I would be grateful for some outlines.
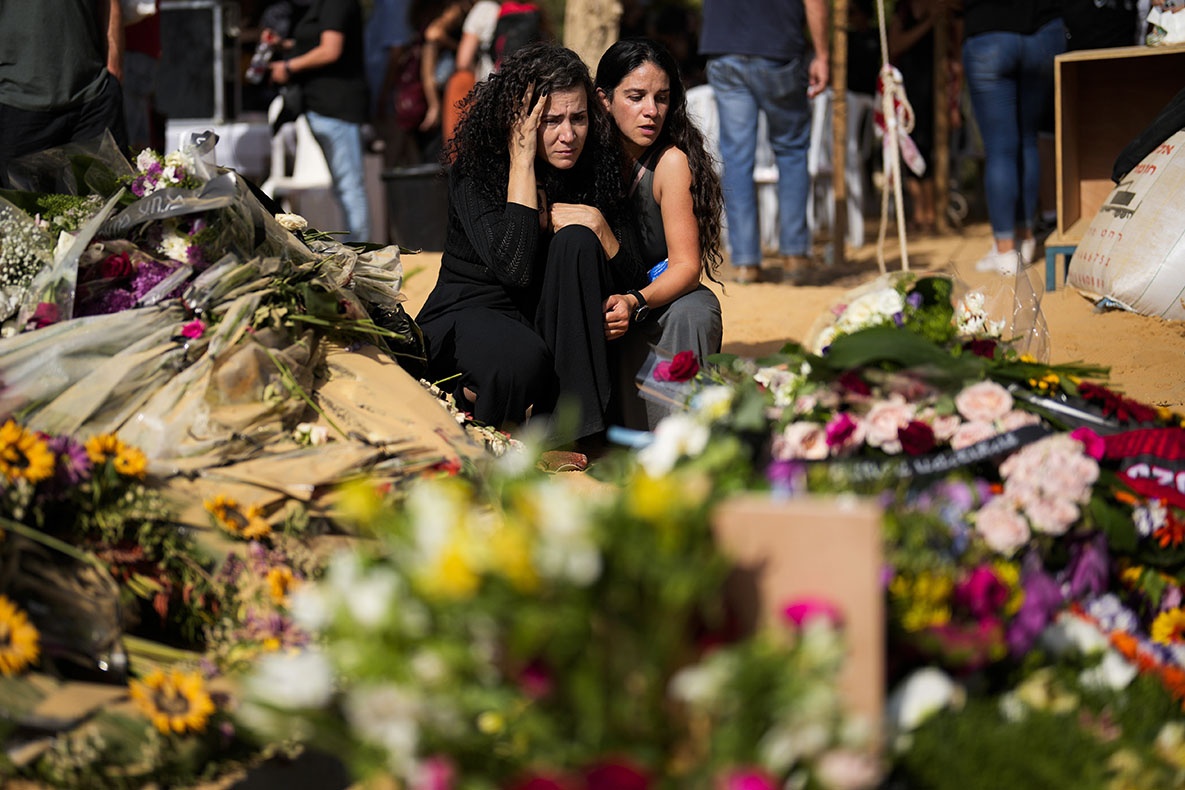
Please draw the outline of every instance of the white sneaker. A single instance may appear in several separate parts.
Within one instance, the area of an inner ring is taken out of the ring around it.
[[[1033,263],[1036,252],[1036,242],[1035,238],[1027,238],[1020,241],[1020,253],[1022,261],[1026,265]]]
[[[982,272],[992,272],[1004,275],[1012,275],[1017,272],[1019,256],[1016,251],[1000,252],[994,249],[978,261],[975,266],[976,270]]]

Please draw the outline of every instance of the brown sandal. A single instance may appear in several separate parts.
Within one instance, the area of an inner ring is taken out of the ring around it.
[[[583,453],[571,451],[551,450],[542,453],[537,465],[540,470],[551,473],[566,472],[578,472],[585,471],[589,464],[589,457]]]

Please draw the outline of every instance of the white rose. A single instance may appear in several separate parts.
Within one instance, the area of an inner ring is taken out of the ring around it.
[[[308,228],[308,221],[302,216],[297,214],[287,213],[280,213],[275,215],[277,222],[286,229],[293,232],[302,231]]]
[[[886,710],[889,725],[897,733],[904,733],[913,731],[933,715],[955,704],[960,696],[960,689],[947,674],[934,667],[926,667],[916,671],[900,684],[888,699]]]

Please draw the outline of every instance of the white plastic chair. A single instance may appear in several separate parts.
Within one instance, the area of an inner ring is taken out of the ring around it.
[[[776,190],[777,170],[772,150],[769,144],[764,113],[759,113],[757,150],[755,155],[754,178],[757,194],[760,236],[763,249],[778,251],[777,194]],[[719,167],[720,163],[718,110],[711,85],[704,84],[690,88],[686,94],[689,116],[696,124],[704,136],[707,147]],[[727,243],[727,223],[725,217],[723,242]]]
[[[290,198],[302,192],[331,190],[333,182],[331,173],[323,153],[313,134],[307,119],[302,115],[293,122],[285,124],[273,136],[271,144],[271,159],[269,176],[261,186],[261,190],[282,204],[286,210],[291,210]],[[282,98],[278,97],[269,105],[268,116],[269,124],[274,124],[282,106]],[[292,169],[288,170],[288,152],[292,150]]]
[[[873,143],[872,118],[875,100],[870,95],[847,92],[846,97],[848,115],[845,177],[847,196],[847,242],[854,247],[863,246],[865,237],[863,212],[864,166],[871,156]],[[812,100],[812,119],[811,142],[808,163],[812,187],[808,196],[808,218],[812,231],[834,227],[836,213],[834,196],[832,152],[832,90],[828,89]]]

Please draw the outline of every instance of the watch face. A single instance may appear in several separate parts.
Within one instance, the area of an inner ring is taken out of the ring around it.
[[[642,321],[647,318],[649,311],[649,307],[646,305],[641,305],[634,311],[634,321]]]

